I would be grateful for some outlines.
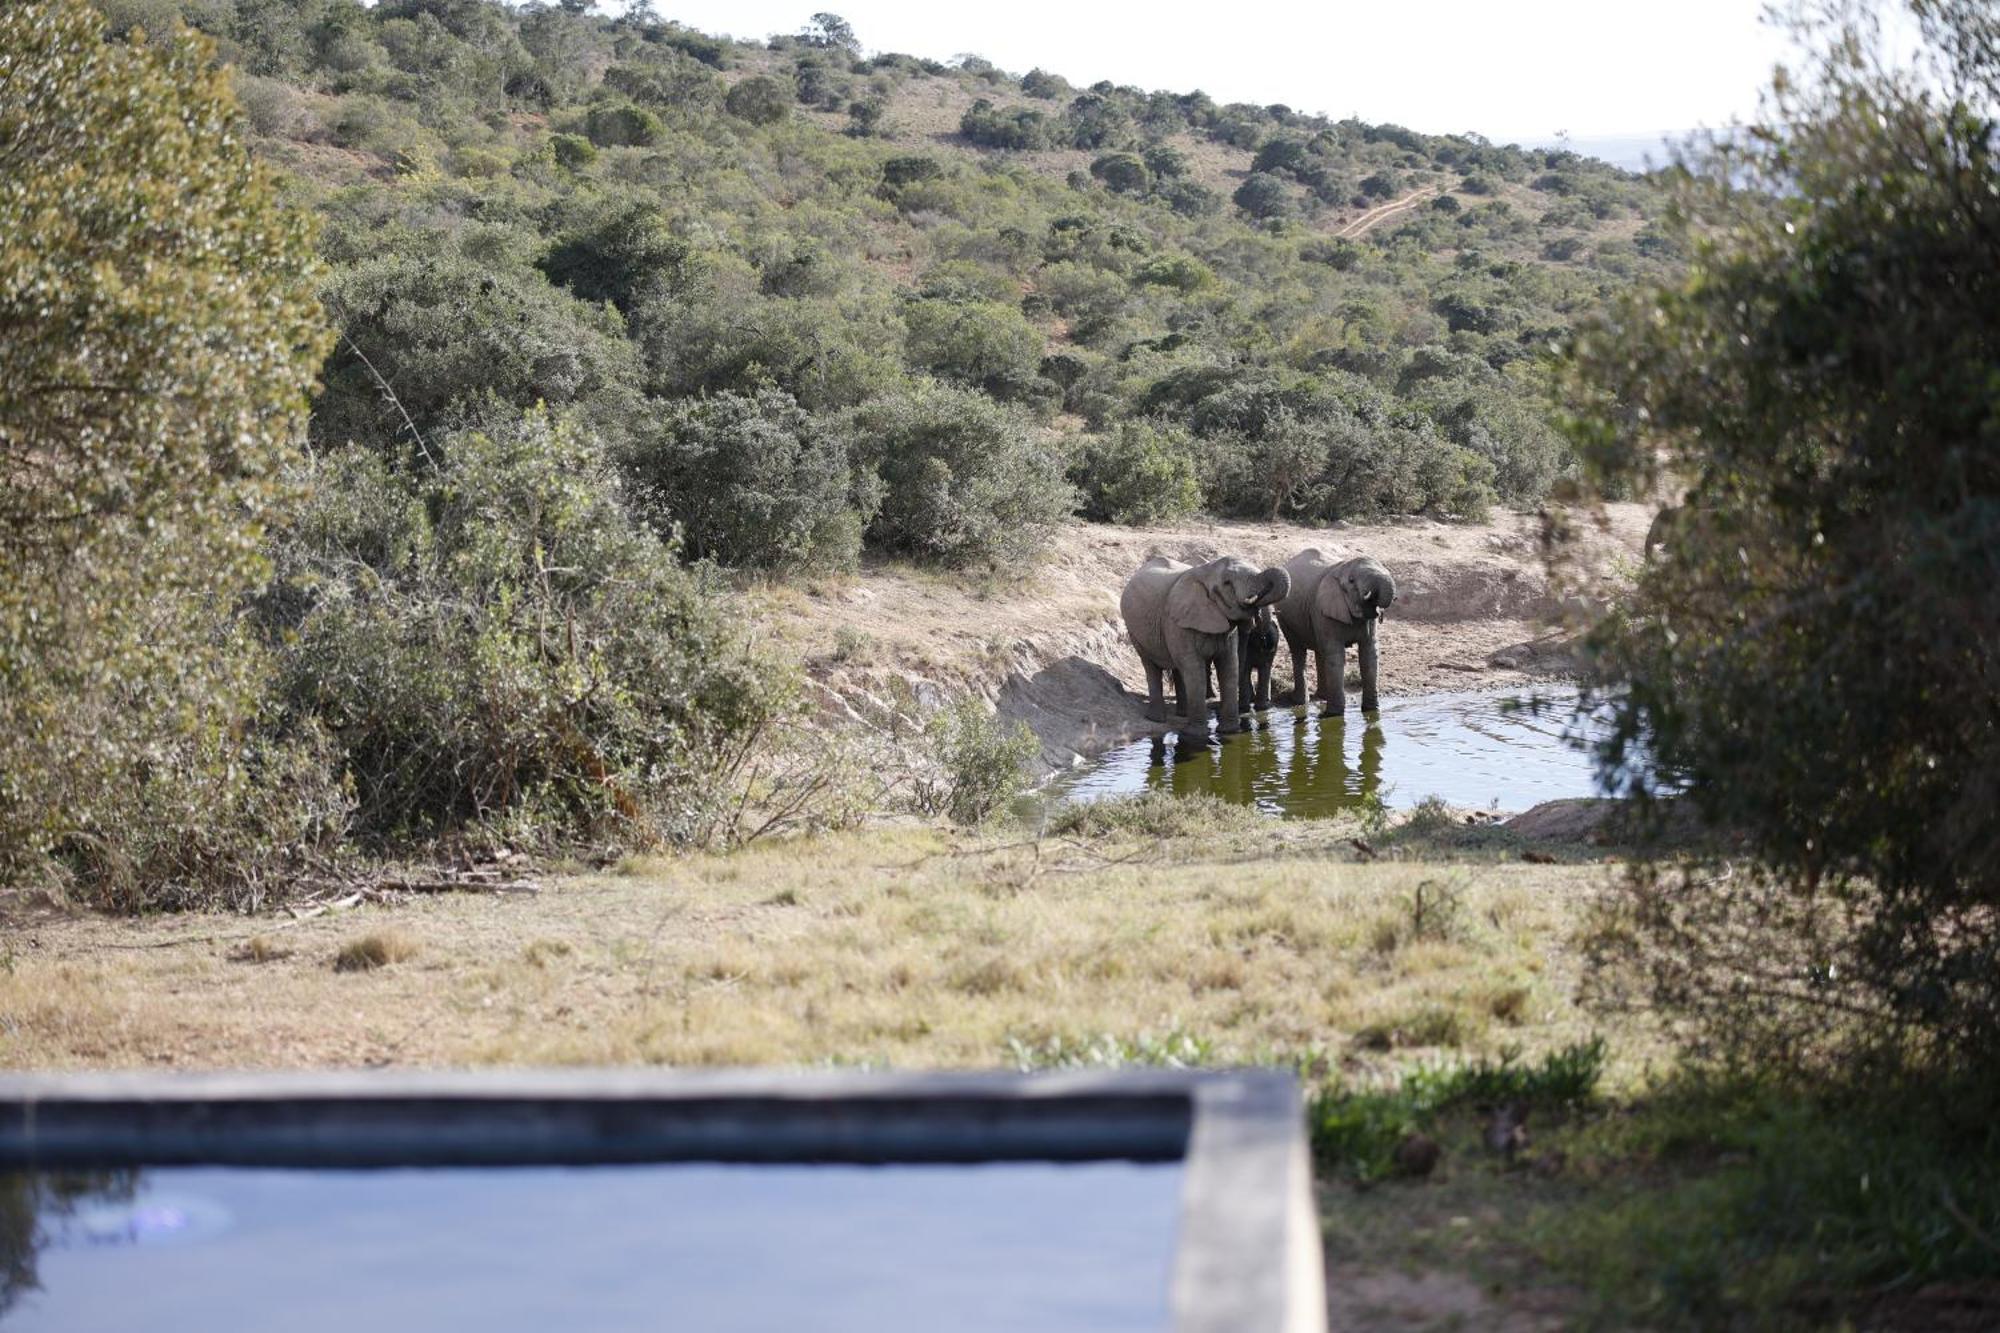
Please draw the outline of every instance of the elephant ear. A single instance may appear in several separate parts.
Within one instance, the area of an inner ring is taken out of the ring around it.
[[[1231,628],[1230,620],[1194,571],[1190,571],[1176,581],[1169,597],[1167,610],[1170,621],[1181,628],[1207,634],[1223,634]]]
[[[1345,566],[1335,566],[1325,572],[1320,580],[1316,596],[1316,603],[1321,612],[1332,619],[1351,624],[1360,620],[1360,608],[1352,597],[1345,576]]]

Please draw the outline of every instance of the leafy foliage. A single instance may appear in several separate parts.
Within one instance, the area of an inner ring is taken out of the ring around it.
[[[257,654],[231,626],[231,607],[263,578],[262,526],[284,497],[282,479],[324,342],[311,292],[318,279],[307,219],[280,205],[273,177],[248,152],[238,109],[204,39],[105,41],[103,19],[72,0],[35,0],[0,11],[0,160],[10,164],[0,191],[0,877],[48,876],[58,860],[99,900],[125,907],[203,879],[252,895],[259,880],[313,838],[308,752],[241,738],[256,710]],[[339,826],[338,794],[327,795],[326,816]]]
[[[1630,303],[1578,346],[1576,439],[1602,489],[1646,488],[1662,466],[1688,480],[1688,493],[1628,612],[1605,620],[1592,638],[1620,724],[1599,755],[1607,779],[1654,795],[1682,783],[1695,806],[1743,835],[1760,868],[1661,870],[1642,877],[1604,939],[1612,953],[1641,961],[1660,999],[1702,1017],[1711,1047],[1788,1063],[1849,1062],[1857,1048],[1899,1067],[1990,1070],[2000,1050],[2000,842],[1991,813],[2000,797],[2000,716],[1992,683],[2000,669],[2000,456],[1994,449],[2000,355],[2000,177],[1990,99],[2000,79],[1984,16],[1944,6],[1927,12],[1931,83],[1877,73],[1864,29],[1832,34],[1818,75],[1780,89],[1769,130],[1717,145],[1698,163],[1682,204],[1693,223],[1694,277]],[[1659,761],[1654,772],[1627,763],[1642,743]]]
[[[1139,422],[1123,422],[1110,434],[1088,438],[1072,471],[1084,498],[1084,514],[1094,519],[1124,524],[1140,525],[1183,518],[1199,509],[1202,497],[1195,461],[1195,445],[1187,433]]]
[[[689,554],[733,565],[780,570],[853,568],[859,557],[863,528],[879,503],[873,477],[857,477],[847,440],[827,422],[806,412],[784,391],[768,387],[755,395],[727,393],[679,402],[660,422],[641,428],[629,451],[628,471],[644,487],[662,532],[678,530]]]
[[[715,587],[629,518],[616,473],[590,435],[570,420],[539,411],[445,436],[439,466],[398,469],[366,447],[340,449],[311,465],[311,497],[279,542],[281,582],[266,615],[282,636],[283,696],[294,711],[318,719],[342,747],[357,790],[359,828],[378,837],[436,835],[479,820],[537,842],[593,837],[632,841],[700,839],[723,817],[727,788],[715,778],[737,764],[743,746],[790,706],[786,680],[745,656],[740,635],[717,610]]]
[[[980,562],[1017,562],[1030,556],[1073,505],[1073,492],[1064,478],[1061,456],[1037,439],[1022,416],[970,390],[923,384],[907,392],[866,405],[853,415],[854,436],[882,480],[882,504],[869,533],[886,548],[958,565]]]

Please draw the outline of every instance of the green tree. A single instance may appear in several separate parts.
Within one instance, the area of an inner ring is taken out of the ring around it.
[[[1101,156],[1092,162],[1090,168],[1091,175],[1102,181],[1115,192],[1130,194],[1145,194],[1152,184],[1152,173],[1141,156],[1128,152],[1119,152]]]
[[[283,494],[279,475],[300,433],[313,373],[328,344],[313,292],[319,279],[308,220],[282,205],[271,174],[253,158],[229,81],[207,40],[191,34],[108,42],[101,16],[79,0],[21,0],[0,14],[0,384],[0,879],[41,873],[55,853],[99,890],[134,906],[168,877],[205,869],[241,877],[247,868],[194,864],[219,848],[202,840],[201,820],[220,828],[243,804],[257,761],[240,733],[253,708],[254,664],[233,625],[234,606],[263,581],[262,528]]]
[[[855,411],[852,430],[865,463],[872,463],[883,482],[882,507],[869,529],[869,539],[885,548],[951,565],[1023,561],[1041,548],[1052,528],[1072,511],[1075,493],[1065,480],[1062,456],[1033,434],[1025,418],[976,392],[935,383],[922,383],[902,393],[877,398]]]
[[[1263,173],[1252,173],[1232,195],[1232,201],[1247,214],[1257,219],[1273,219],[1289,215],[1294,209],[1295,203],[1284,182],[1274,175]]]
[[[1089,439],[1071,472],[1084,500],[1083,512],[1089,518],[1123,524],[1140,525],[1183,518],[1199,509],[1202,499],[1195,461],[1195,444],[1185,431],[1129,420],[1108,434]]]
[[[812,45],[843,51],[851,55],[860,53],[861,44],[851,24],[839,15],[827,12],[813,14],[801,35]]]
[[[552,847],[586,836],[641,842],[702,840],[715,829],[732,794],[732,769],[758,734],[791,705],[793,683],[772,664],[755,661],[720,606],[721,590],[633,519],[605,450],[575,420],[538,410],[515,416],[502,409],[491,425],[440,437],[438,466],[399,470],[365,447],[336,450],[313,462],[310,499],[279,542],[282,595],[271,615],[283,633],[282,675],[290,707],[320,721],[341,743],[364,831],[383,838],[446,835],[477,822]]]
[[[1890,75],[1860,15],[1830,34],[1822,66],[1779,86],[1762,124],[1697,158],[1682,199],[1695,266],[1688,283],[1646,292],[1579,338],[1574,366],[1575,439],[1602,493],[1646,490],[1663,471],[1687,486],[1686,498],[1627,609],[1600,624],[1592,639],[1619,726],[1599,755],[1607,780],[1653,792],[1678,781],[1701,812],[1739,832],[1763,869],[1722,876],[1664,870],[1635,884],[1630,936],[1662,999],[1709,1021],[1699,1030],[1716,1046],[1794,1065],[1829,1060],[1851,1073],[1857,1048],[1898,1066],[1974,1077],[1990,1097],[2000,1046],[2000,787],[2000,262],[2000,169],[1993,112],[2000,75],[1990,8],[1923,4],[1924,59],[1910,75]],[[1964,1124],[1986,1124],[1992,1113],[1963,1106]],[[1658,768],[1627,765],[1642,744]]]
[[[756,125],[775,124],[789,117],[793,94],[782,84],[769,76],[753,75],[731,87],[725,98],[725,108],[730,115]]]
[[[628,472],[640,483],[661,532],[680,530],[687,554],[728,564],[776,570],[847,570],[858,561],[863,529],[880,503],[873,477],[857,478],[846,439],[826,422],[807,413],[784,391],[768,387],[753,395],[726,393],[683,401],[641,431],[626,454]]]

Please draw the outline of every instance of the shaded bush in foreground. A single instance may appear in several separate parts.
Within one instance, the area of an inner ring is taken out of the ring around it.
[[[607,837],[636,842],[698,840],[717,825],[745,752],[792,701],[789,678],[746,656],[741,635],[721,612],[721,591],[633,521],[620,501],[616,474],[590,439],[567,420],[538,412],[485,430],[463,430],[444,441],[440,467],[396,471],[370,450],[350,447],[314,464],[312,498],[279,543],[284,583],[271,615],[285,631],[284,684],[292,708],[320,721],[341,746],[357,792],[361,830],[382,838],[444,834],[478,821],[521,842]]]

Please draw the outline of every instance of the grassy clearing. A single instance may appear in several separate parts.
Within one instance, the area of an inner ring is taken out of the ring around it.
[[[709,856],[627,862],[608,872],[563,878],[529,901],[451,894],[280,926],[217,915],[118,921],[83,916],[38,920],[0,987],[0,1063],[20,1067],[140,1064],[305,1065],[342,1062],[993,1065],[1056,1052],[1189,1035],[1207,1061],[1314,1058],[1362,1072],[1447,1055],[1540,1054],[1590,1037],[1591,1022],[1571,1001],[1576,962],[1567,945],[1604,868],[1496,862],[1446,870],[1416,862],[1359,862],[1339,829],[1243,827],[1192,839],[1142,813],[1089,837],[956,836],[928,828],[879,829]],[[337,956],[392,927],[423,948],[395,966],[336,976]],[[1439,875],[1449,876],[1457,912],[1449,931],[1429,925]],[[1638,1034],[1615,1045],[1620,1059],[1644,1060],[1649,1047]],[[1365,1033],[1397,1031],[1388,1051]],[[1413,1026],[1410,1014],[1456,1015]]]
[[[1241,822],[1202,803],[1143,799],[1095,809],[1037,841],[1011,829],[970,836],[908,825],[566,875],[532,898],[444,894],[290,923],[218,914],[125,919],[49,914],[11,918],[0,978],[0,1065],[19,1068],[622,1063],[1057,1067],[1282,1062],[1308,1081],[1334,1317],[1343,1326],[1434,1328],[1822,1326],[1857,1300],[1935,1301],[1978,1271],[1983,1236],[2000,1233],[2000,1176],[2000,1142],[1973,1142],[1931,1113],[1907,1115],[1902,1132],[1775,1094],[1647,1086],[1668,1052],[1652,1029],[1584,1014],[1575,1004],[1578,940],[1608,866],[1522,862],[1518,840],[1447,828],[1455,860],[1424,860],[1391,837],[1366,861],[1343,826]],[[396,964],[339,973],[342,958],[364,955]]]

